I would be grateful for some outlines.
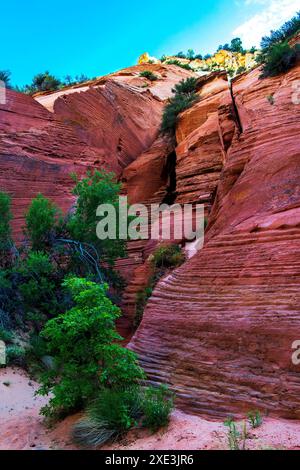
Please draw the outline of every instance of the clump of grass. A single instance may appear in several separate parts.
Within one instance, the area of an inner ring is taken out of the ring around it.
[[[248,437],[248,435],[247,426],[245,420],[242,424],[240,430],[237,425],[232,418],[228,418],[224,423],[224,424],[228,429],[227,435],[228,445],[230,450],[245,450],[246,448],[246,441]]]
[[[149,427],[152,431],[156,431],[160,428],[168,424],[170,415],[173,408],[173,395],[166,386],[161,386],[157,388],[151,387],[144,389],[138,386],[127,389],[105,389],[100,392],[100,396],[88,407],[86,417],[80,421],[73,427],[72,434],[73,440],[79,445],[83,447],[99,447],[109,441],[114,441],[120,439],[129,429],[139,426],[140,422],[142,426]]]
[[[263,422],[263,419],[261,413],[257,410],[253,410],[255,411],[250,411],[248,414],[248,419],[253,429],[257,428],[261,426]]]
[[[146,70],[139,73],[140,77],[146,78],[147,79],[151,81],[155,81],[158,80],[157,74],[156,76],[152,71]]]
[[[141,404],[144,417],[143,422],[143,426],[148,427],[151,431],[155,432],[159,429],[166,426],[169,422],[170,414],[174,406],[174,395],[169,390],[166,386],[162,385],[159,388],[150,387],[145,390],[144,397]]]

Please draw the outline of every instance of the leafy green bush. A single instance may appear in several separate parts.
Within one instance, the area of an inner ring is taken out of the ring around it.
[[[156,76],[153,72],[146,70],[144,71],[143,71],[139,74],[141,78],[142,77],[143,77],[151,81],[156,81],[158,79],[157,74]]]
[[[16,271],[21,276],[18,280],[18,287],[26,314],[25,319],[32,324],[38,332],[50,316],[56,316],[63,303],[59,295],[59,278],[50,259],[49,255],[44,253],[31,251],[25,259],[21,262]]]
[[[11,245],[11,232],[10,223],[12,218],[11,207],[11,198],[7,193],[0,191],[0,251],[5,250]]]
[[[267,77],[273,77],[281,74],[286,72],[292,68],[300,57],[300,50],[299,46],[291,47],[286,40],[286,42],[276,44],[270,47],[266,53],[261,54],[260,60],[263,64],[263,71],[261,76],[264,78]]]
[[[117,239],[119,228],[118,224],[119,218],[119,197],[121,186],[117,181],[114,174],[100,171],[96,171],[93,173],[88,172],[87,177],[79,181],[76,176],[73,176],[76,185],[72,193],[77,197],[75,212],[68,224],[68,230],[73,239],[83,242],[91,243],[98,251],[101,257],[111,264],[115,259],[125,255],[125,241]],[[97,229],[96,211],[98,206],[103,204],[110,204],[115,208],[116,214],[116,239],[112,239],[100,240],[97,236],[96,227]]]
[[[55,230],[60,212],[53,202],[46,198],[42,194],[38,194],[32,201],[30,207],[25,215],[26,225],[25,233],[28,237],[31,243],[32,249],[36,251],[41,250],[45,251],[49,247],[51,236]]]
[[[174,90],[173,88],[174,97],[171,98],[168,103],[165,107],[162,120],[161,131],[163,133],[174,133],[178,119],[178,115],[193,105],[197,101],[198,97],[196,91],[197,79],[192,77],[193,78],[188,78],[175,85]]]
[[[41,333],[41,337],[47,341],[47,353],[55,358],[55,370],[46,372],[42,378],[42,386],[38,392],[43,395],[53,394],[48,406],[43,408],[42,413],[47,416],[52,416],[60,412],[72,410],[87,404],[90,400],[95,398],[103,388],[108,387],[112,388],[132,386],[144,377],[143,371],[137,364],[137,360],[134,353],[114,343],[122,339],[115,330],[115,321],[121,315],[119,310],[106,295],[107,285],[101,285],[79,278],[69,278],[64,283],[64,287],[70,291],[76,305],[65,313],[49,321]]]
[[[169,422],[171,412],[174,406],[173,395],[165,385],[161,385],[161,386],[157,388],[151,387],[147,388],[144,393],[143,399],[141,403],[142,411],[144,417],[143,421],[143,425],[149,428],[154,432],[162,427],[166,426]]]
[[[38,74],[34,77],[31,84],[30,85],[26,85],[24,91],[29,94],[33,94],[37,92],[52,91],[58,90],[59,89],[61,85],[61,81],[59,79],[52,75],[47,71],[46,72]]]
[[[156,268],[164,267],[177,267],[181,265],[185,260],[185,255],[182,250],[180,246],[176,244],[170,244],[166,245],[163,245],[156,249],[153,255],[152,262]]]

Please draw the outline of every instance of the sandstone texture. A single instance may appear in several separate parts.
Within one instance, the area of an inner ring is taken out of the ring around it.
[[[163,108],[175,83],[194,74],[176,66],[157,64],[144,64],[51,94],[40,94],[34,98],[9,91],[7,103],[0,106],[0,188],[13,196],[14,232],[17,239],[21,240],[24,213],[31,199],[39,192],[52,199],[66,212],[73,205],[71,171],[82,175],[90,168],[113,170],[123,183],[123,191],[132,203],[197,203],[204,203],[208,220],[204,248],[159,282],[146,308],[141,325],[134,331],[137,296],[147,285],[152,272],[149,257],[158,242],[145,240],[129,242],[127,259],[118,260],[118,267],[127,282],[122,305],[124,313],[119,326],[127,341],[132,337],[130,347],[137,352],[151,382],[166,382],[176,391],[178,406],[185,412],[223,419],[230,414],[243,415],[252,408],[283,418],[300,418],[300,368],[292,362],[292,343],[300,338],[300,157],[299,134],[300,128],[299,65],[283,76],[261,80],[259,68],[239,76],[230,85],[225,74],[219,71],[198,79],[199,102],[180,115],[174,140],[158,135]],[[159,79],[151,82],[139,75],[142,70],[151,70]]]
[[[22,228],[24,221],[24,214],[32,198],[39,192],[52,199],[65,211],[69,210],[73,203],[71,192],[73,184],[70,175],[73,171],[82,176],[88,169],[95,168],[113,171],[119,176],[124,168],[150,147],[157,138],[165,99],[169,96],[175,83],[194,74],[175,66],[169,67],[151,65],[133,67],[100,79],[53,93],[38,94],[35,98],[8,90],[6,104],[0,105],[0,190],[6,191],[12,196],[14,217],[13,226],[16,239],[22,239]],[[139,76],[140,72],[147,69],[154,71],[159,79],[155,82],[151,82]]]
[[[299,145],[300,107],[295,100],[295,85],[300,76],[300,66],[277,78],[261,80],[258,68],[232,82],[235,119],[228,110],[228,102],[221,100],[219,108],[212,108],[211,129],[205,118],[205,100],[184,113],[177,132],[180,151],[183,140],[196,141],[197,151],[194,163],[190,152],[195,149],[183,146],[182,159],[178,163],[178,197],[188,201],[202,195],[202,184],[211,184],[209,171],[208,181],[202,180],[197,193],[197,184],[190,184],[191,190],[182,190],[180,175],[182,167],[188,176],[188,167],[195,164],[195,173],[205,159],[208,168],[211,154],[211,169],[217,163],[220,172],[218,186],[209,222],[204,249],[158,284],[148,304],[140,327],[131,342],[131,347],[140,354],[142,363],[153,382],[167,382],[177,391],[179,404],[183,409],[214,417],[224,417],[257,408],[285,418],[300,418],[300,369],[292,361],[292,343],[299,339],[300,325],[300,222],[299,218],[300,196],[300,150]],[[225,135],[223,150],[219,156],[216,143],[206,155],[207,140],[201,140],[202,134],[215,136],[216,118],[220,122],[221,135]],[[269,96],[273,96],[274,105],[270,101]],[[190,162],[185,167],[185,159]]]

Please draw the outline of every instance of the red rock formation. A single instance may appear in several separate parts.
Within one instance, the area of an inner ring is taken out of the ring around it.
[[[22,230],[24,213],[31,200],[39,192],[50,198],[66,211],[72,206],[73,200],[71,193],[72,182],[70,175],[73,171],[83,175],[89,166],[93,166],[95,161],[99,158],[97,149],[87,146],[79,139],[71,126],[62,122],[50,113],[34,100],[31,97],[7,90],[7,103],[0,106],[0,189],[8,192],[13,198],[13,210],[14,218],[13,222],[14,232],[17,239],[22,238]]]
[[[233,93],[243,133],[236,129],[231,145],[225,145],[225,165],[220,177],[217,196],[210,219],[205,248],[158,285],[146,309],[142,323],[131,343],[131,347],[140,354],[142,364],[153,382],[166,381],[176,390],[180,406],[192,412],[225,417],[232,413],[238,414],[256,408],[285,417],[300,418],[300,368],[292,363],[292,343],[300,338],[300,295],[299,291],[300,273],[300,151],[299,146],[300,108],[293,98],[293,85],[299,78],[300,67],[296,67],[285,75],[276,78],[259,80],[259,69],[237,79],[233,82]],[[226,117],[222,106],[218,113],[224,130],[232,128]],[[190,132],[196,132],[196,118]],[[268,95],[273,95],[274,105],[269,102]],[[199,152],[204,151],[200,140]],[[197,106],[188,113],[196,112]]]
[[[217,186],[225,157],[225,144],[224,139],[231,141],[234,129],[232,104],[227,75],[223,73],[215,73],[202,78],[199,85],[200,89],[198,93],[200,101],[181,115],[176,134],[178,145],[176,149],[177,159],[176,171],[177,181],[177,186],[176,190],[178,195],[176,202],[180,203],[203,202],[210,206],[213,200],[213,196]],[[221,104],[226,110],[226,130],[223,125],[224,121],[223,114],[218,111]]]
[[[163,99],[171,94],[171,89],[175,83],[192,73],[174,66],[150,66],[146,69],[154,69],[159,79],[154,84],[138,76],[145,67],[134,67],[89,83],[57,92],[41,94],[34,99],[28,96],[10,91],[7,92],[7,103],[0,106],[0,189],[8,192],[13,196],[14,231],[17,238],[21,239],[24,212],[33,197],[39,192],[52,199],[65,211],[71,208],[73,201],[71,194],[72,182],[69,175],[72,171],[83,175],[89,167],[104,168],[118,173],[152,144],[158,134],[163,106]]]

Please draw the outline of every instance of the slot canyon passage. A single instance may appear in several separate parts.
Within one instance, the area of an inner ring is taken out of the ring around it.
[[[294,449],[300,448],[300,367],[292,363],[292,344],[300,338],[300,108],[296,85],[300,79],[300,65],[282,75],[261,80],[259,67],[236,77],[229,86],[226,72],[214,72],[198,79],[197,92],[199,100],[180,115],[174,140],[159,133],[163,110],[175,84],[196,74],[173,65],[147,64],[129,68],[83,85],[33,97],[7,90],[7,103],[0,105],[0,188],[12,195],[14,236],[16,241],[22,240],[23,214],[32,198],[40,191],[67,212],[73,204],[71,171],[83,176],[87,169],[104,169],[116,172],[130,203],[204,203],[208,222],[203,249],[158,282],[147,304],[140,325],[136,328],[134,322],[137,294],[147,285],[151,272],[149,260],[156,244],[145,240],[128,242],[127,258],[117,261],[117,268],[127,281],[122,300],[122,314],[118,327],[131,349],[137,353],[151,383],[166,383],[176,392],[176,406],[169,427],[154,436],[146,432],[131,431],[124,441],[109,448],[180,449],[222,448],[226,434],[222,423],[230,415],[241,418],[251,409],[258,409],[265,417],[262,427],[252,432],[251,447],[270,446]],[[0,417],[1,427],[0,448],[74,448],[68,436],[69,428],[79,416],[71,416],[51,430],[45,429],[38,412],[45,399],[34,397],[36,385],[22,370],[0,369]],[[153,71],[159,79],[145,86],[145,79],[139,75],[142,70]],[[9,378],[11,385],[8,389],[2,383]]]

